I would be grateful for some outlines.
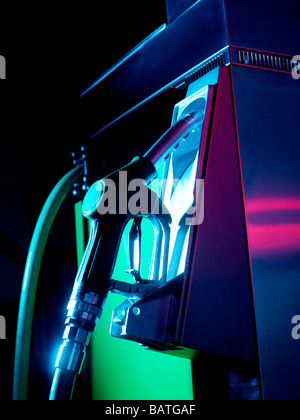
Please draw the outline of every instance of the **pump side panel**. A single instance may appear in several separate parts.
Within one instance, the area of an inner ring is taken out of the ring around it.
[[[300,82],[293,79],[290,75],[233,67],[233,81],[240,146],[249,242],[255,298],[255,306],[263,392],[265,399],[285,400],[300,399],[300,366],[299,361],[300,341],[292,338],[292,318],[300,313],[300,170],[299,158],[300,154],[299,113]]]
[[[204,206],[204,222],[195,229],[192,235],[189,264],[186,280],[187,292],[186,311],[182,329],[181,344],[186,347],[208,351],[214,353],[251,361],[257,360],[252,290],[243,202],[243,193],[241,181],[234,108],[230,76],[230,68],[222,66],[218,83],[208,148],[204,157],[206,170],[202,175],[205,179]]]

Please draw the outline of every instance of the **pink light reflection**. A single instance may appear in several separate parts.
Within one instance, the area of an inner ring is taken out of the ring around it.
[[[285,254],[289,253],[300,252],[300,223],[293,223],[290,213],[287,221],[287,216],[286,212],[300,212],[300,199],[296,197],[271,197],[267,198],[252,198],[245,201],[246,212],[247,216],[251,216],[251,223],[248,219],[247,231],[251,254],[256,256],[277,255]],[[274,224],[262,224],[260,218],[260,213],[273,213],[274,211],[278,212],[278,223]]]
[[[250,250],[256,255],[286,254],[287,253],[300,251],[300,224],[287,224],[265,225],[261,226],[250,224],[248,224],[248,235]]]

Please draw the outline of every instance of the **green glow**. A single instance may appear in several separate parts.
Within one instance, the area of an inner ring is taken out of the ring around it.
[[[77,262],[78,268],[80,265],[84,254],[85,248],[84,226],[84,220],[82,214],[82,201],[75,203],[74,209],[75,213],[75,217],[76,239],[77,258]]]
[[[113,310],[126,299],[122,296],[115,294],[109,294],[102,317],[91,340],[92,390],[94,400],[193,400],[191,365],[189,360],[144,349],[137,343],[117,338],[110,337],[110,323]],[[131,224],[129,223],[124,232],[114,272],[113,278],[123,281],[132,282],[130,275],[124,272],[129,268],[128,245],[128,235]],[[147,239],[142,242],[142,275],[144,267],[149,267],[152,248],[152,236],[151,225],[144,223],[143,232]]]

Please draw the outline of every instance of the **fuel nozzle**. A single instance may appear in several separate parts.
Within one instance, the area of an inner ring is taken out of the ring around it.
[[[161,164],[177,145],[184,139],[193,131],[197,131],[202,125],[204,120],[204,114],[199,111],[193,111],[188,113],[182,118],[163,135],[146,153],[144,156],[157,167]]]
[[[75,379],[81,370],[89,340],[101,316],[107,295],[112,287],[111,279],[121,238],[125,227],[132,215],[128,210],[122,212],[114,210],[121,208],[120,204],[124,199],[120,185],[121,178],[120,174],[126,173],[128,183],[137,178],[141,179],[145,186],[158,175],[154,166],[147,158],[135,158],[131,163],[91,186],[84,199],[82,209],[83,215],[92,220],[90,237],[85,252],[84,256],[76,277],[73,289],[67,309],[68,310],[62,344],[59,351],[55,366],[56,370],[54,377],[50,395],[50,399],[65,399],[65,393],[60,388],[66,377]],[[105,199],[105,186],[111,188],[114,183],[115,201],[112,209],[106,208],[107,212],[103,215],[103,203]]]
[[[145,194],[151,196],[150,200],[145,200],[148,204],[138,216],[143,217],[148,217],[157,233],[157,237],[162,238],[154,259],[157,263],[153,275],[157,285],[166,280],[167,262],[167,252],[161,253],[162,243],[168,244],[168,228],[171,221],[170,215],[156,195],[147,186],[157,175],[156,168],[178,144],[183,139],[202,124],[203,118],[202,113],[192,113],[187,115],[166,132],[144,156],[136,158],[126,166],[93,184],[88,191],[84,199],[82,209],[83,215],[92,220],[90,236],[83,259],[77,274],[69,303],[62,344],[59,351],[55,366],[55,372],[50,395],[50,400],[70,399],[76,376],[80,373],[90,338],[102,313],[108,292],[112,290],[117,290],[125,295],[132,293],[132,287],[128,288],[127,284],[111,280],[120,243],[124,229],[130,219],[137,216],[128,204],[131,197],[127,187],[132,182],[139,180],[139,185],[143,190]],[[139,284],[134,293],[147,293],[153,289],[152,281],[142,280],[135,274]],[[108,191],[113,191],[115,200],[111,208],[107,205]],[[159,280],[160,271],[158,267],[161,263],[163,274]],[[126,175],[125,188],[121,188],[124,181]]]

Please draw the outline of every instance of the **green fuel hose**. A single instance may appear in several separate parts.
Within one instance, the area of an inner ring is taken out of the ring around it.
[[[30,353],[31,334],[34,309],[37,287],[41,264],[46,244],[52,224],[59,209],[65,197],[72,189],[74,184],[84,174],[84,164],[76,167],[64,176],[55,186],[44,205],[37,222],[30,245],[27,258],[24,275],[20,299],[16,338],[13,386],[13,400],[27,400],[27,395],[28,377]]]

